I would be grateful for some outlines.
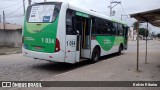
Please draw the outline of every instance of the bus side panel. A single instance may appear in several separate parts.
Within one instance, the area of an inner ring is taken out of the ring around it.
[[[91,52],[94,52],[93,51],[94,47],[98,45],[99,47],[100,45],[101,51],[101,55],[99,56],[102,56],[110,54],[117,52],[118,52],[118,50],[119,46],[114,46],[109,50],[108,51],[104,50],[100,44],[95,40],[90,41],[92,42]],[[91,54],[92,54],[93,53],[91,53]]]
[[[57,36],[56,36],[60,43],[60,47],[61,51],[65,52],[63,53],[65,54],[61,56],[65,56],[63,58],[63,62],[65,62],[65,58],[66,54],[65,50],[66,48],[65,49],[66,45],[66,42],[65,44],[66,38],[65,39],[66,33],[66,31],[65,33],[66,29],[65,26],[65,22],[66,18],[65,20],[66,16],[66,11],[68,7],[68,4],[64,2],[61,7],[61,10],[59,16],[58,28],[57,32]]]
[[[74,63],[76,63],[76,51],[77,39],[77,35],[66,35],[66,53],[65,62]],[[79,62],[78,60],[77,62]]]
[[[63,2],[62,7],[61,5],[61,10],[59,16],[58,28],[57,33],[57,38],[60,42],[60,48],[64,53],[65,54],[64,57],[64,62],[69,63],[76,63],[77,62],[76,59],[76,50],[72,50],[72,48],[68,48],[67,43],[67,42],[70,43],[67,41],[75,41],[75,45],[76,44],[76,40],[78,39],[74,38],[78,36],[76,35],[71,35],[73,36],[69,35],[66,35],[66,14],[68,7],[68,3]]]
[[[98,45],[99,46],[101,45],[95,40],[91,40],[91,55],[90,60],[92,58],[92,54],[93,50],[95,47],[96,46]]]
[[[101,56],[102,56],[114,53],[118,52],[120,44],[122,43],[124,46],[124,38],[121,36],[97,36],[98,39],[96,40],[92,40],[92,42],[91,53],[93,51],[94,47],[98,45],[99,47],[100,45],[101,51]]]

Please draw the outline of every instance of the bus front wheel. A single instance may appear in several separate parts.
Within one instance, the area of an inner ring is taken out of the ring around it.
[[[92,55],[91,62],[94,63],[95,63],[99,60],[100,56],[100,49],[97,47],[95,47],[92,53]]]

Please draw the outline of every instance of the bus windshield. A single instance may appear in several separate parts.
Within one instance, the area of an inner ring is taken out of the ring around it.
[[[28,11],[26,12],[30,12],[26,15],[28,15],[28,22],[33,23],[49,23],[53,22],[56,18],[59,12],[60,8],[57,7],[57,5],[49,4],[41,4],[43,5],[39,4],[41,5],[36,5],[29,7]]]

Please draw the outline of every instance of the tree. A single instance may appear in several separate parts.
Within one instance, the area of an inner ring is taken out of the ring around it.
[[[137,30],[138,23],[137,25],[138,22],[137,21],[132,24],[133,26],[133,30]],[[141,26],[140,22],[139,25],[140,26]]]
[[[148,37],[149,33],[149,32],[150,31],[145,28],[140,28],[139,30],[139,34],[143,36],[144,37]]]
[[[158,32],[157,37],[160,38],[160,33],[159,34]]]
[[[156,36],[155,32],[151,32],[153,33],[151,34],[154,39]]]

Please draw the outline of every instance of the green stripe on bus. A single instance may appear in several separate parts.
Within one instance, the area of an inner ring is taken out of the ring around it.
[[[124,44],[124,37],[122,36],[96,36],[96,39],[97,41],[100,45],[103,50],[108,51],[112,49],[114,45],[115,46],[119,46],[121,43]]]
[[[76,15],[79,16],[89,18],[89,15],[85,14],[86,13],[76,12]]]

